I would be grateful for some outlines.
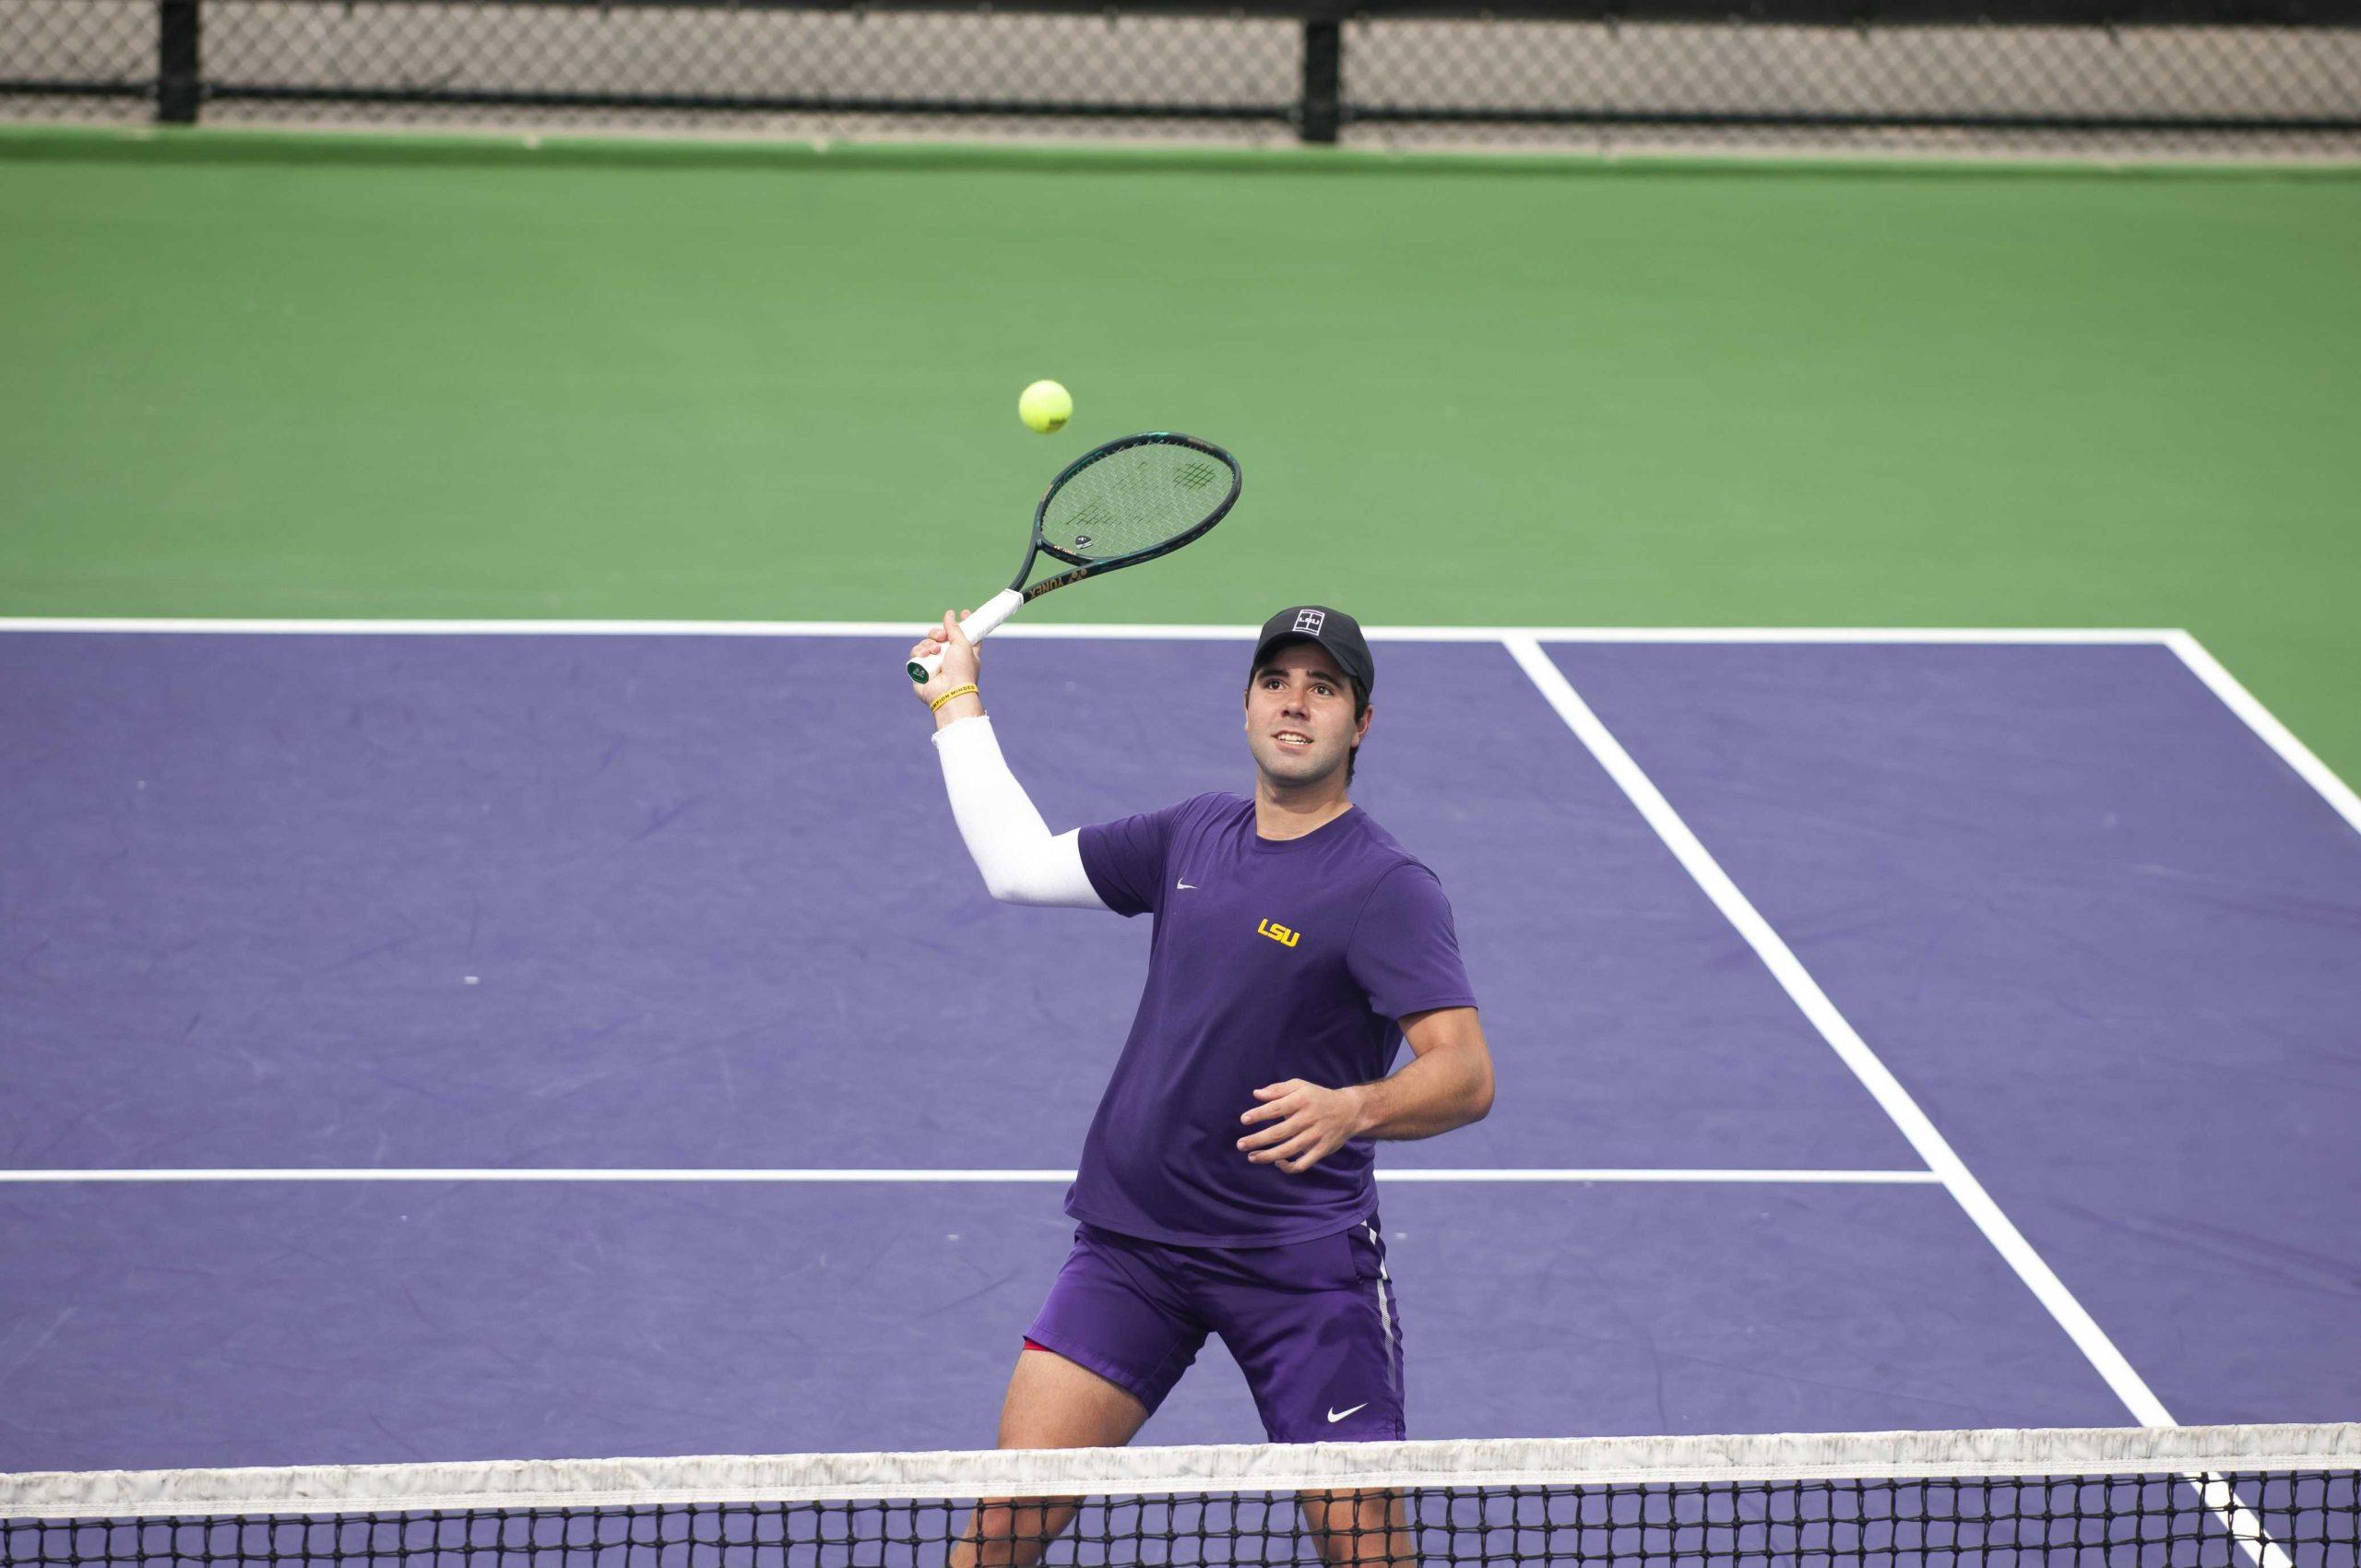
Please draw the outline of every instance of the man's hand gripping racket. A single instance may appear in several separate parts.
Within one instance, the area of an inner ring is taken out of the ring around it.
[[[1243,479],[1235,458],[1218,446],[1186,435],[1161,432],[1132,435],[1093,449],[1055,477],[1038,506],[1023,563],[1009,586],[955,624],[969,644],[981,640],[1025,603],[1068,584],[1169,553],[1204,535],[1229,511],[1239,496]],[[946,652],[944,632],[937,631],[907,662],[910,679],[923,686],[937,674]],[[1073,568],[1026,587],[1037,557],[1044,553]]]

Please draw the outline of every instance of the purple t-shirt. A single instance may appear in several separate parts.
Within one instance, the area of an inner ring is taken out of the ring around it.
[[[1401,1041],[1399,1016],[1433,1008],[1474,1005],[1448,903],[1435,876],[1357,807],[1296,840],[1260,838],[1252,800],[1212,792],[1159,811],[1080,829],[1082,863],[1101,900],[1121,915],[1156,914],[1146,983],[1126,1043],[1089,1131],[1066,1212],[1101,1229],[1180,1246],[1265,1246],[1313,1239],[1348,1229],[1374,1211],[1373,1142],[1358,1138],[1300,1174],[1253,1163],[1236,1146],[1256,1087],[1294,1077],[1332,1087],[1371,1082],[1388,1074]]]

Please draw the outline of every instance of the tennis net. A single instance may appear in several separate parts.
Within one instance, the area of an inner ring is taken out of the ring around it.
[[[625,1568],[964,1568],[967,1564],[1352,1564],[1358,1568],[1610,1563],[1683,1568],[2102,1564],[2118,1568],[2355,1568],[2361,1558],[2361,1424],[1332,1444],[73,1473],[0,1475],[0,1564],[374,1564]]]

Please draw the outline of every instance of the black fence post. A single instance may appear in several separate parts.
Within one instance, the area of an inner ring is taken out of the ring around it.
[[[1341,24],[1336,18],[1312,18],[1305,20],[1303,31],[1303,64],[1299,138],[1307,144],[1335,144],[1339,137],[1341,87]]]
[[[191,125],[197,120],[200,91],[199,40],[199,0],[159,0],[159,69],[157,120],[165,124]]]

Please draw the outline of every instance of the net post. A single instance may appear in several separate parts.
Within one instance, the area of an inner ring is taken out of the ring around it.
[[[199,0],[159,0],[159,38],[157,121],[160,124],[193,125],[197,119],[200,92]]]
[[[1333,145],[1337,142],[1341,117],[1342,23],[1333,16],[1314,16],[1306,18],[1303,26],[1301,93],[1299,113],[1299,139],[1306,144]]]

